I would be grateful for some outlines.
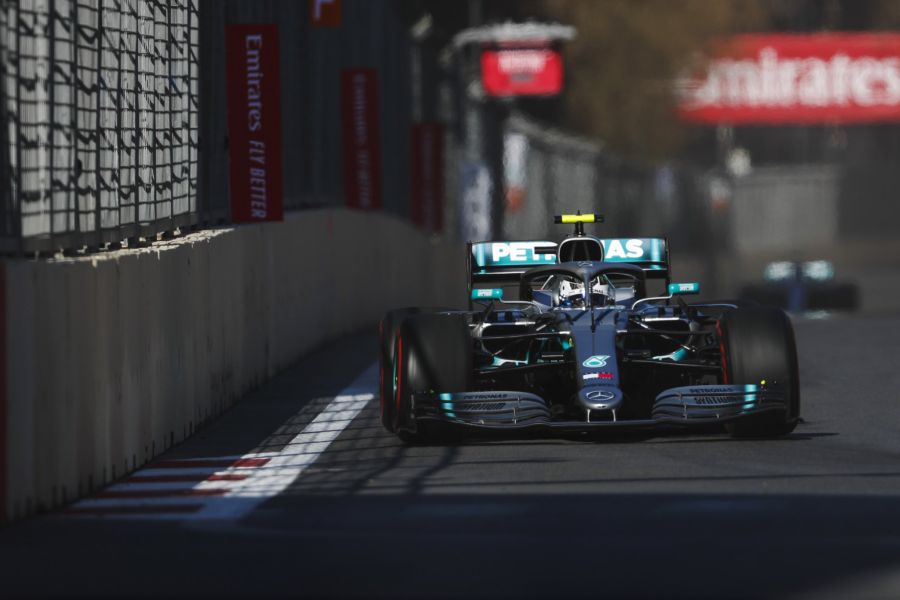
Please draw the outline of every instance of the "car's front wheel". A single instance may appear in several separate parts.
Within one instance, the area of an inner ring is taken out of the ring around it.
[[[403,440],[409,443],[444,442],[458,440],[458,430],[445,423],[433,421],[416,421],[413,396],[418,393],[445,393],[464,392],[471,388],[473,377],[472,342],[466,318],[463,314],[418,314],[406,318],[401,325],[396,341],[395,358],[397,373],[394,410],[395,416],[394,429]]]
[[[800,400],[798,366],[794,332],[789,317],[779,308],[741,308],[725,313],[719,323],[719,339],[722,358],[724,382],[732,384],[759,384],[764,381],[770,384],[779,384],[785,393],[788,407],[787,411],[765,413],[736,420],[727,425],[727,429],[736,437],[772,437],[785,435],[793,431],[799,421],[800,409]]]
[[[396,338],[401,325],[406,318],[421,312],[420,308],[408,307],[389,311],[382,320],[379,326],[379,363],[380,385],[380,413],[383,426],[389,431],[393,432],[395,424],[395,413],[394,406],[397,375],[395,359]]]

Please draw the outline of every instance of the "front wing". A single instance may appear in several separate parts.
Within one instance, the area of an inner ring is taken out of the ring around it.
[[[504,430],[549,429],[567,431],[583,431],[613,428],[646,428],[664,425],[707,425],[713,423],[724,423],[765,413],[778,412],[784,413],[789,409],[783,387],[776,385],[703,385],[671,388],[659,394],[655,400],[650,419],[632,420],[617,420],[613,414],[606,420],[578,421],[552,420],[549,403],[536,394],[514,391],[485,391],[454,393],[421,393],[413,395],[413,409],[416,420],[436,420],[473,429]]]

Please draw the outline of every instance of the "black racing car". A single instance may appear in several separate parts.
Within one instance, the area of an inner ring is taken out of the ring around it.
[[[383,425],[409,443],[450,440],[466,430],[536,429],[577,432],[605,429],[722,424],[735,436],[769,437],[789,434],[799,421],[800,403],[796,348],[791,322],[782,310],[728,302],[687,304],[682,296],[699,293],[699,283],[671,283],[666,239],[601,239],[584,234],[584,223],[602,222],[602,215],[556,216],[556,223],[575,224],[575,233],[561,241],[491,242],[468,244],[470,306],[468,311],[414,308],[389,311],[380,326],[381,410]],[[665,293],[649,295],[648,286],[661,284]]]

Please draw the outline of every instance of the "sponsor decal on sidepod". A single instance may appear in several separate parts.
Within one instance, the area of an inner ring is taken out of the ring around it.
[[[613,374],[608,372],[600,372],[598,373],[589,373],[583,375],[583,380],[587,381],[588,380],[600,379],[607,380],[613,380]]]

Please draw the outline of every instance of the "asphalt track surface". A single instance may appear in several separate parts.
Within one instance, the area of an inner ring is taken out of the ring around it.
[[[360,413],[275,496],[230,519],[124,519],[56,513],[17,523],[0,531],[0,595],[166,595],[467,597],[900,597],[900,317],[841,317],[797,322],[805,422],[787,439],[737,442],[720,433],[623,436],[582,439],[474,439],[455,447],[406,447],[379,427],[376,400],[365,403]],[[375,335],[360,335],[330,345],[257,391],[189,441],[168,452],[164,460],[289,451],[291,435],[309,425],[329,399],[339,394],[374,392]]]

